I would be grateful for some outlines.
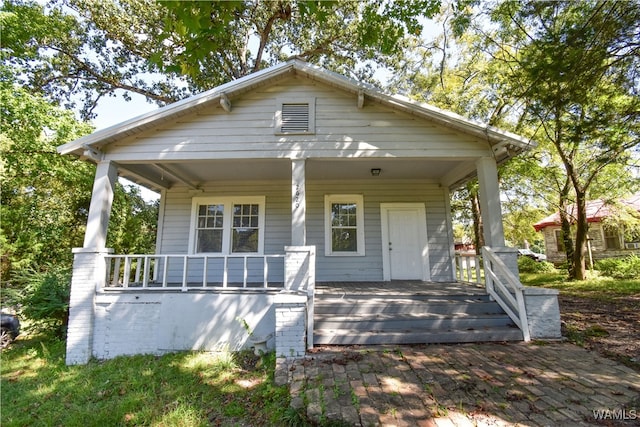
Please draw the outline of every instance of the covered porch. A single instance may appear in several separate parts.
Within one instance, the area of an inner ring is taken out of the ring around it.
[[[428,232],[418,240],[418,280],[396,280],[392,256],[401,246],[387,244],[386,215],[396,203],[386,203],[403,179],[372,182],[353,181],[348,185],[364,189],[369,241],[366,256],[330,257],[323,250],[322,197],[329,185],[318,175],[320,162],[302,159],[280,160],[271,166],[289,170],[291,192],[268,185],[265,208],[268,221],[288,219],[289,232],[277,235],[284,244],[279,251],[268,234],[264,239],[271,248],[260,253],[199,254],[186,249],[185,233],[181,233],[184,253],[115,254],[105,247],[112,193],[119,165],[105,160],[98,165],[84,248],[75,249],[67,363],[82,363],[92,356],[103,358],[116,355],[183,350],[214,350],[226,345],[235,350],[252,345],[251,338],[264,337],[267,347],[286,357],[299,357],[316,344],[446,342],[528,339],[544,336],[548,331],[530,333],[530,329],[556,307],[551,298],[541,297],[550,310],[528,309],[526,291],[519,282],[515,250],[504,247],[495,159],[483,158],[474,162],[480,183],[487,246],[483,257],[455,255],[452,243],[448,246],[450,223],[446,216],[448,190],[431,183],[424,184],[433,200],[412,191],[410,209],[427,207],[426,218],[417,216],[419,224],[426,224]],[[316,268],[329,277],[337,265],[344,274],[361,271],[360,280],[320,280]],[[376,311],[395,311],[397,306],[410,309],[371,320],[365,316]],[[326,307],[346,307],[364,308],[346,314],[327,311]],[[168,223],[169,216],[165,212],[163,233],[179,234]],[[182,186],[171,192],[172,197],[184,198]],[[109,335],[120,329],[117,345]],[[355,161],[350,164],[369,167],[372,163]],[[185,223],[183,213],[175,224]],[[538,322],[527,317],[540,314]],[[389,189],[382,195],[380,186]],[[343,324],[334,323],[338,316]],[[469,311],[485,315],[469,315]],[[332,172],[339,176],[339,167]]]

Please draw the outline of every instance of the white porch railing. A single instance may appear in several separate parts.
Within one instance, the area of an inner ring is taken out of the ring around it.
[[[488,247],[482,247],[486,291],[501,306],[523,333],[524,341],[531,341],[530,333],[524,295],[524,287],[517,278],[500,258]]]
[[[466,282],[478,284],[483,284],[482,277],[481,257],[474,252],[455,252],[455,267],[456,279],[461,282]]]
[[[106,274],[104,289],[180,289],[184,291],[192,289],[284,289],[284,254],[263,255],[249,254],[214,255],[165,254],[143,255],[110,255],[105,255],[106,267]]]

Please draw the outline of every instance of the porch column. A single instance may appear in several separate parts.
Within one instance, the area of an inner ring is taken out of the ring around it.
[[[305,159],[292,159],[292,205],[291,242],[291,246],[306,246],[306,201],[305,190],[306,186],[305,171]]]
[[[519,279],[519,272],[517,264],[517,249],[505,247],[505,242],[500,199],[500,193],[498,181],[497,166],[494,158],[490,157],[485,157],[477,160],[476,164],[479,187],[479,199],[483,225],[485,245],[490,247],[503,261],[512,273]]]
[[[101,249],[106,247],[107,230],[114,196],[114,190],[117,177],[117,170],[112,161],[101,161],[97,165],[89,211],[83,248],[90,248]]]
[[[497,166],[494,158],[485,157],[477,160],[476,164],[479,187],[479,195],[481,210],[481,216],[483,221],[485,246],[493,247],[503,247],[505,246],[500,199],[500,195],[498,181]]]
[[[115,165],[109,161],[101,161],[97,166],[89,212],[83,248],[73,248],[74,258],[71,285],[69,309],[69,318],[67,334],[66,363],[70,365],[75,364],[84,364],[88,362],[93,353],[93,342],[95,318],[95,309],[94,305],[96,290],[103,287],[106,279],[106,272],[105,255],[113,251],[105,248],[106,244],[107,229],[114,195],[114,189],[117,177],[117,171]]]

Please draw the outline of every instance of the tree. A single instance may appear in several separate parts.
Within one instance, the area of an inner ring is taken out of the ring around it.
[[[29,277],[30,284],[38,274],[50,269],[55,270],[51,277],[62,277],[59,267],[66,268],[71,264],[71,247],[82,247],[95,170],[93,165],[68,156],[60,156],[56,151],[57,146],[90,132],[92,127],[76,120],[72,112],[61,109],[17,84],[16,79],[10,70],[0,66],[0,177],[2,184],[0,204],[2,256],[1,273],[4,286],[14,286],[18,277]],[[157,218],[157,204],[147,204],[136,189],[127,189],[117,184],[107,244],[124,252],[145,253],[153,249],[155,242],[155,229]]]
[[[13,74],[5,68],[0,68],[0,106],[2,112],[0,120],[0,151],[2,190],[0,207],[2,240],[2,281],[9,281],[15,271],[46,265],[49,261],[70,262],[71,257],[70,248],[81,244],[91,194],[92,176],[92,165],[57,154],[56,146],[89,132],[91,127],[76,121],[72,113],[58,108],[16,84]]]
[[[504,71],[500,69],[502,64],[493,60],[477,47],[483,41],[479,36],[469,33],[455,38],[451,25],[455,17],[454,10],[440,17],[444,32],[431,43],[426,44],[422,41],[405,59],[402,73],[398,74],[391,83],[396,90],[407,93],[410,97],[465,116],[478,121],[512,130],[517,128],[520,109],[519,100],[500,90],[503,85]],[[454,192],[452,204],[456,220],[461,220],[470,225],[476,250],[478,254],[484,244],[477,180]],[[502,206],[508,209],[505,213],[505,238],[513,243],[522,244],[524,240],[533,241],[535,236],[534,230],[530,225],[522,229],[521,222],[531,217],[520,215],[528,209],[523,209],[522,199],[512,193],[511,202]],[[500,174],[502,187],[511,190],[509,185],[514,180],[504,180],[505,168],[501,167]],[[515,175],[506,173],[511,177]]]
[[[509,67],[509,87],[519,98],[527,100],[527,112],[530,125],[539,128],[535,138],[547,140],[551,143],[563,166],[566,180],[559,194],[559,203],[566,243],[570,221],[567,211],[571,195],[575,198],[576,210],[574,244],[575,252],[567,245],[570,277],[581,280],[585,278],[585,257],[588,226],[585,207],[592,185],[609,170],[631,162],[640,142],[640,99],[638,92],[640,61],[640,4],[631,2],[585,1],[581,2],[519,3],[507,1],[500,4],[492,12],[492,18],[501,25],[500,40],[491,40],[490,46]]]
[[[419,18],[432,16],[439,10],[440,0],[400,0],[389,2],[374,0],[363,2],[337,1],[220,1],[202,2],[176,1],[159,3],[151,0],[96,1],[92,0],[58,0],[42,6],[33,2],[9,1],[3,4],[3,62],[19,69],[28,87],[54,101],[64,101],[69,108],[80,102],[83,118],[91,118],[96,104],[103,96],[115,96],[117,90],[141,94],[151,101],[163,105],[243,76],[293,56],[360,78],[371,78],[376,67],[396,65],[407,36],[419,34],[422,28]]]
[[[394,82],[400,89],[410,89],[413,96],[439,106],[513,131],[536,140],[539,144],[537,149],[522,155],[500,168],[501,187],[507,200],[504,205],[506,237],[514,243],[535,238],[531,227],[522,227],[526,221],[535,222],[534,215],[560,209],[565,242],[571,277],[584,277],[584,254],[587,224],[585,215],[570,216],[569,204],[580,199],[582,207],[587,197],[616,197],[638,189],[629,167],[638,163],[638,3],[580,2],[555,2],[551,3],[502,1],[482,4],[483,8],[472,16],[470,8],[442,16],[443,34],[434,44],[417,46],[404,67],[404,73]],[[575,240],[571,231],[573,223],[584,224],[576,227]],[[473,207],[473,197],[467,202]]]

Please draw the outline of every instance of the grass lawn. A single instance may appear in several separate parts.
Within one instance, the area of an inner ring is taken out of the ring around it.
[[[21,337],[1,354],[1,404],[0,423],[3,427],[16,426],[123,426],[131,425],[166,426],[228,426],[301,424],[300,417],[289,406],[289,394],[286,386],[275,386],[273,380],[275,361],[273,353],[260,357],[247,352],[237,354],[193,352],[176,353],[160,357],[152,356],[119,357],[105,362],[93,361],[83,366],[66,366],[64,362],[65,346],[63,341]]]
[[[567,276],[566,272],[558,271],[547,273],[520,273],[521,282],[526,286],[534,286],[557,289],[563,294],[576,297],[593,299],[603,301],[610,301],[627,297],[640,296],[640,279],[617,279],[599,276],[597,272],[593,272],[590,279],[582,281],[567,281]]]

